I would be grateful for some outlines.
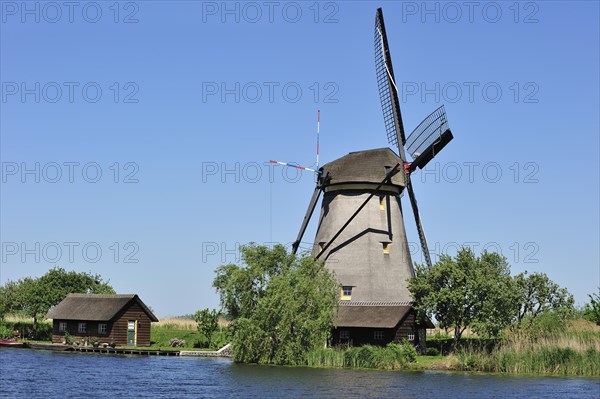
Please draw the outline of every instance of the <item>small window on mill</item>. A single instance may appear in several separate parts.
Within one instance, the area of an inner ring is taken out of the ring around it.
[[[383,247],[383,254],[388,255],[389,255],[390,251],[390,247],[391,243],[387,242],[384,242],[382,243]]]
[[[341,300],[351,300],[352,290],[353,287],[351,286],[342,286],[341,289]]]

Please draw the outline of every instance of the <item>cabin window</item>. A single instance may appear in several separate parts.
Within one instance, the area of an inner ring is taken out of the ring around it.
[[[385,203],[386,197],[384,196],[380,196],[379,199],[380,210],[383,211],[385,210]]]
[[[339,338],[342,340],[346,340],[350,338],[349,330],[340,330],[339,333]]]
[[[385,255],[389,255],[390,251],[390,247],[391,243],[389,242],[384,242],[382,243],[383,249],[383,254]]]
[[[78,325],[78,333],[87,333],[87,323],[81,322]]]
[[[375,330],[374,333],[374,339],[377,340],[383,340],[384,338],[384,331],[380,330]]]
[[[98,333],[99,335],[103,335],[107,334],[107,324],[105,323],[99,323],[98,326]]]
[[[408,341],[414,341],[415,339],[415,335],[411,333],[409,334],[408,335]]]
[[[341,300],[351,300],[352,290],[353,287],[351,286],[342,286],[341,289]]]
[[[59,327],[58,325],[59,332],[66,332],[67,330],[67,322],[59,322]]]

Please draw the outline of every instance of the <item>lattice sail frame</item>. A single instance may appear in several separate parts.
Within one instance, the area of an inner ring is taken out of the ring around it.
[[[441,136],[449,127],[444,106],[442,105],[425,118],[413,131],[408,137],[406,143],[406,149],[413,159],[417,158],[420,154],[435,142],[441,139]]]
[[[376,74],[386,132],[389,144],[399,148],[401,158],[404,158],[403,147],[406,141],[403,123],[399,105],[397,89],[394,76],[382,12],[379,9],[376,15],[374,35],[374,43]]]

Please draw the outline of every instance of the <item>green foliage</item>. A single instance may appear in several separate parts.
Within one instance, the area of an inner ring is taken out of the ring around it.
[[[328,348],[315,349],[309,352],[307,356],[307,365],[314,367],[341,367],[354,368],[397,369],[403,369],[407,364],[415,362],[416,358],[416,352],[413,346],[409,343],[405,341],[401,345],[393,343],[389,344],[385,347],[366,345],[359,347],[354,347],[342,350]]]
[[[550,311],[564,318],[568,318],[574,310],[574,298],[566,289],[551,281],[547,275],[543,273],[533,273],[529,275],[525,272],[514,277],[514,285],[517,295],[516,310],[517,308],[516,321],[517,325],[521,326],[525,320],[531,323],[540,315]]]
[[[573,316],[574,297],[566,290],[550,280],[546,274],[536,273],[529,275],[522,273],[512,278],[510,274],[510,268],[505,258],[496,253],[483,252],[478,258],[470,249],[462,248],[455,257],[444,256],[430,269],[422,265],[417,265],[415,277],[409,281],[409,288],[416,302],[416,309],[421,315],[434,316],[442,328],[454,328],[454,345],[456,349],[464,331],[469,328],[481,337],[488,338],[500,338],[507,326],[522,327],[526,320],[529,325],[543,314],[550,312],[564,321]]]
[[[456,344],[467,327],[471,327],[475,331],[484,335],[495,336],[511,321],[515,299],[513,284],[508,264],[505,258],[495,253],[483,252],[479,258],[468,248],[461,248],[455,258],[444,256],[430,269],[423,265],[417,265],[415,277],[409,281],[409,288],[415,300],[418,313],[422,315],[434,316],[442,328],[454,328],[454,339]]]
[[[328,339],[333,322],[339,285],[332,274],[325,268],[323,262],[316,262],[309,254],[299,257],[289,254],[282,245],[277,245],[272,249],[262,246],[250,245],[241,247],[243,266],[230,264],[219,267],[213,284],[220,296],[223,309],[234,318],[232,344],[235,361],[247,363],[304,364],[307,351],[324,345]]]
[[[594,323],[600,327],[600,286],[598,289],[598,293],[593,293],[595,294],[588,295],[590,299],[590,303],[584,305],[583,314],[584,318]]]
[[[0,301],[0,310],[5,313],[13,313],[25,315],[34,318],[33,330],[38,331],[38,320],[46,315],[50,308],[56,305],[70,293],[107,294],[115,294],[114,290],[107,281],[103,281],[100,275],[94,275],[85,272],[79,273],[74,271],[68,272],[61,268],[55,267],[39,278],[26,277],[15,282],[10,280],[2,287]]]
[[[70,334],[67,332],[66,331],[64,337],[66,345],[73,345],[74,341],[74,337]]]
[[[455,368],[459,370],[471,370],[491,372],[595,376],[600,376],[600,328],[591,322],[580,319],[565,320],[561,312],[548,310],[536,317],[531,323],[527,323],[521,328],[513,332],[490,350],[473,347],[455,352]]]
[[[426,355],[429,356],[438,356],[440,355],[440,351],[436,348],[432,347],[428,347],[427,349],[426,347]]]
[[[0,323],[0,335],[7,335],[3,338],[13,338],[13,331],[18,330],[22,339],[32,339],[46,341],[52,341],[52,323],[46,322],[38,322],[37,326],[37,330],[34,330],[34,323],[31,321],[15,321],[5,320]]]
[[[12,330],[9,328],[8,328],[6,324],[0,322],[0,339],[7,339],[12,338]]]
[[[199,310],[195,313],[194,318],[197,324],[198,331],[203,333],[207,340],[207,346],[211,347],[213,335],[220,325],[218,324],[221,313],[215,309],[211,310],[207,308],[202,310]]]
[[[588,376],[600,376],[600,352],[593,348],[582,351],[577,351],[571,348],[566,348],[556,345],[521,351],[510,349],[501,349],[491,353],[462,351],[458,353],[454,367],[459,370],[510,373],[544,374]]]

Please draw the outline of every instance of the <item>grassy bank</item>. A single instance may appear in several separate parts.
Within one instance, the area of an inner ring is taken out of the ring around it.
[[[407,368],[408,364],[416,362],[417,354],[412,345],[408,343],[401,344],[403,345],[390,344],[385,347],[381,347],[368,345],[345,349],[320,349],[309,352],[307,356],[307,365],[312,367],[369,368],[390,370]]]
[[[490,351],[466,349],[457,352],[452,367],[458,370],[513,373],[589,376],[600,376],[600,327],[585,320],[573,320],[568,322],[560,328],[554,327],[543,329],[522,331],[512,334],[507,338],[499,343],[496,348]]]

